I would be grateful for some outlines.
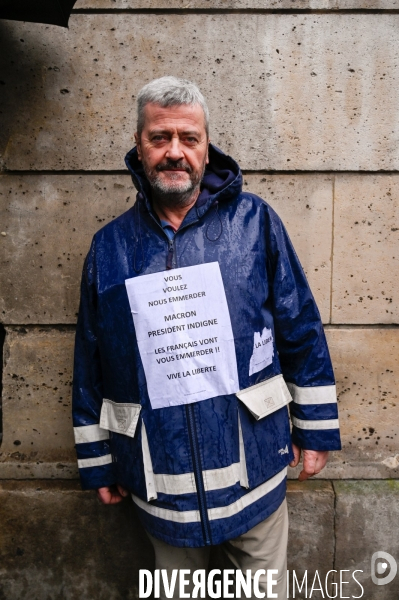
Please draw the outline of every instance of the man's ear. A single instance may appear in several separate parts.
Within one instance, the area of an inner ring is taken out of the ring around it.
[[[141,150],[141,145],[140,138],[137,132],[134,135],[135,140],[137,149],[138,156],[138,160],[142,161]]]

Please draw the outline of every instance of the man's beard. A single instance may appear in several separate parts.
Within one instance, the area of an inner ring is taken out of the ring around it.
[[[143,169],[151,187],[153,198],[159,204],[170,208],[177,207],[183,207],[189,205],[195,193],[199,189],[204,173],[206,164],[205,159],[200,171],[195,172],[188,163],[183,160],[174,161],[167,159],[154,168],[150,168],[143,157],[142,161]],[[181,171],[176,171],[176,178],[174,182],[173,177],[167,181],[163,180],[160,176],[160,172],[165,170],[184,169],[189,175],[189,179],[183,183],[180,178],[181,176]]]

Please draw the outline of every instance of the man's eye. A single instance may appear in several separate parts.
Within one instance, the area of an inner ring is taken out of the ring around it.
[[[157,135],[152,137],[152,141],[159,142],[165,140],[165,136],[159,135]]]
[[[185,138],[185,141],[190,144],[194,144],[198,142],[197,138],[193,137],[189,137]]]

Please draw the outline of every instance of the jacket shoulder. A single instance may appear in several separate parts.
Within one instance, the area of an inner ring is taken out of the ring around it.
[[[94,234],[93,239],[94,242],[99,242],[115,235],[118,231],[122,231],[133,220],[134,206],[132,206],[126,211],[117,217],[113,219],[101,228]]]
[[[126,246],[128,238],[134,236],[134,226],[132,226],[134,219],[134,206],[129,209],[105,225],[95,233],[91,241],[91,245],[86,257],[83,269],[89,274],[94,277],[98,260],[105,256],[118,251],[118,248]]]
[[[277,225],[282,223],[281,219],[277,213],[267,201],[261,197],[251,192],[248,191],[244,191],[239,194],[238,201],[245,202],[254,207],[258,210],[263,212],[268,219],[269,219],[271,224]]]

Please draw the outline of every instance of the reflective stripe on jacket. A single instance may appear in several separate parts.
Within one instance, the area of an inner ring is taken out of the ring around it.
[[[333,371],[319,313],[302,269],[282,222],[270,206],[259,197],[242,191],[242,177],[237,163],[210,145],[210,159],[199,198],[187,214],[173,241],[169,240],[149,202],[149,188],[134,148],[125,159],[139,193],[135,205],[96,234],[84,265],[75,352],[73,399],[73,421],[82,488],[93,489],[118,483],[131,491],[142,521],[151,534],[172,545],[193,547],[220,543],[246,532],[277,509],[285,497],[287,464],[293,459],[287,403],[291,413],[293,442],[303,448],[318,450],[340,450],[337,406]],[[190,404],[152,409],[124,280],[160,271],[212,262],[219,263],[234,337],[240,391]],[[257,371],[250,367],[256,338],[266,329],[271,331],[273,351],[269,364]]]

